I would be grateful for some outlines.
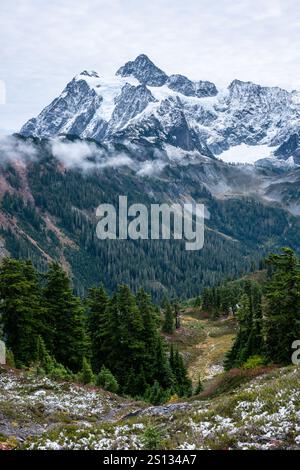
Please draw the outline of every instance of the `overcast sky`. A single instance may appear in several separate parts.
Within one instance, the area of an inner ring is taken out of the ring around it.
[[[73,76],[85,69],[97,70],[100,75],[109,75],[126,62],[145,52],[165,73],[180,73],[195,79],[208,79],[220,86],[226,86],[235,78],[270,85],[276,85],[289,89],[300,88],[300,3],[296,0],[150,0],[43,0],[0,0],[0,79],[6,84],[6,104],[0,104],[0,129],[17,130],[26,120],[35,115],[59,93]]]

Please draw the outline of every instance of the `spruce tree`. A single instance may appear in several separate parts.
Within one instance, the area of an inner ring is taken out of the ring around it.
[[[164,389],[168,389],[172,387],[173,383],[173,377],[171,368],[166,353],[165,348],[166,350],[165,343],[159,337],[158,339],[156,348],[155,361],[155,379]]]
[[[119,353],[119,345],[120,335],[119,331],[120,327],[120,314],[118,304],[118,299],[116,291],[110,299],[108,303],[107,310],[107,314],[105,323],[101,332],[101,347],[104,352],[105,362],[106,366],[117,376],[118,372],[119,364],[122,360]]]
[[[124,378],[120,381],[126,384],[127,380],[126,374],[132,366],[135,371],[138,371],[143,357],[144,349],[143,326],[143,322],[141,314],[136,304],[136,301],[134,296],[127,285],[122,285],[118,287],[117,296],[117,300],[119,319],[119,346],[118,350],[120,355],[122,355],[122,360],[120,364],[119,375]]]
[[[35,363],[37,372],[39,374],[44,374],[52,378],[56,379],[69,380],[73,378],[71,373],[61,364],[57,362],[55,358],[51,356],[47,350],[43,337],[39,336],[37,342],[37,346]]]
[[[159,405],[163,403],[169,398],[170,394],[168,390],[164,390],[156,380],[153,385],[147,389],[146,393],[145,394],[145,400],[149,402],[154,405]]]

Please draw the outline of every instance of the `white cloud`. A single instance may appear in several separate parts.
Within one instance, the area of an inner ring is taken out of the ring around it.
[[[7,136],[0,139],[0,164],[5,163],[9,161],[17,161],[20,163],[25,163],[36,158],[37,156],[37,151],[35,147],[29,141],[25,141],[17,139],[13,136]]]
[[[97,166],[100,168],[104,168],[108,167],[112,168],[116,168],[124,166],[130,166],[134,165],[134,163],[132,159],[126,155],[122,154],[118,155],[111,156],[107,158]]]
[[[126,166],[133,167],[134,163],[132,159],[126,155],[121,153],[110,155],[109,152],[104,153],[102,149],[92,143],[88,143],[83,141],[68,142],[58,139],[51,142],[53,156],[59,160],[68,168],[79,168],[83,170],[87,170],[96,168],[101,169],[108,168],[106,167],[115,168]]]
[[[143,177],[148,176],[152,176],[157,175],[162,172],[162,171],[168,163],[161,161],[163,160],[154,160],[152,161],[146,161],[142,163],[140,168],[137,172],[138,175]]]
[[[5,84],[3,80],[0,80],[0,105],[4,105],[6,100],[6,91]]]
[[[60,160],[68,167],[80,167],[85,166],[86,168],[92,165],[87,159],[91,158],[97,154],[97,150],[95,145],[89,144],[85,142],[80,142],[80,141],[72,143],[66,143],[57,139],[52,142],[52,152],[55,158]]]
[[[123,152],[117,153],[114,151],[105,151],[95,144],[90,142],[80,141],[69,142],[60,138],[50,140],[51,151],[54,157],[63,164],[64,168],[80,169],[84,171],[88,171],[93,169],[118,168],[126,166],[141,176],[153,176],[159,174],[167,164],[160,160],[141,162],[135,161]],[[0,139],[0,166],[10,161],[17,162],[25,166],[28,162],[39,159],[38,149],[29,140],[25,140],[12,136],[7,136]]]

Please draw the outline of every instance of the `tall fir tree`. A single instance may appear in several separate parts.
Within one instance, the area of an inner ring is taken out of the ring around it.
[[[172,334],[174,331],[174,313],[171,305],[169,301],[165,299],[163,311],[164,318],[163,320],[162,331],[167,334]]]
[[[155,377],[157,367],[159,367],[156,363],[156,355],[158,343],[161,339],[158,332],[156,324],[156,316],[153,304],[151,302],[150,296],[142,289],[140,289],[137,294],[136,298],[137,304],[143,323],[143,333],[142,333],[144,345],[144,351],[142,361],[143,371],[145,375],[145,379],[147,383],[152,383]]]
[[[91,342],[91,360],[93,369],[96,373],[100,371],[105,361],[105,350],[104,337],[108,322],[109,311],[108,313],[109,298],[102,284],[98,287],[90,288],[87,299],[88,313],[88,329]]]
[[[49,267],[49,269],[45,276],[45,285],[43,291],[43,299],[46,310],[46,315],[48,327],[48,333],[45,338],[46,345],[51,355],[53,355],[58,362],[76,372],[81,369],[84,356],[88,356],[88,341],[86,333],[84,310],[79,299],[73,294],[68,276],[62,268],[56,263],[52,263]]]
[[[264,311],[264,332],[266,340],[266,354],[268,358],[274,362],[288,364],[291,362],[292,348],[292,343],[296,340],[300,338],[300,268],[298,259],[290,248],[284,248],[282,254],[273,254],[268,258],[267,262],[273,273],[270,281],[266,287],[266,299]]]
[[[170,364],[174,379],[173,387],[178,396],[190,396],[192,393],[192,384],[191,380],[188,375],[187,369],[185,366],[182,356],[179,352],[177,348],[175,352],[171,346],[170,357]]]
[[[41,294],[38,279],[38,274],[30,261],[19,261],[7,258],[2,261],[0,268],[0,316],[2,317],[4,338],[9,349],[13,352],[15,360],[17,366],[22,365],[28,365],[36,358],[37,338],[44,331],[43,315],[44,311],[41,301]]]
[[[235,367],[239,367],[250,357],[256,355],[263,355],[264,351],[264,345],[262,329],[262,299],[261,290],[257,283],[249,281],[246,281],[244,288],[244,293],[241,298],[239,303],[239,307],[236,312],[236,316],[238,323],[238,331],[233,346],[226,356],[224,365],[226,370]]]
[[[250,302],[249,298],[247,294],[243,294],[240,301],[239,308],[237,312],[236,316],[238,323],[238,329],[237,334],[232,347],[230,351],[226,354],[224,365],[226,370],[234,367],[238,367],[248,358],[246,349],[249,336],[251,334],[252,322],[252,315],[250,307]]]
[[[175,324],[175,328],[178,329],[179,329],[181,325],[180,316],[180,306],[178,300],[175,300],[173,303],[174,314]]]

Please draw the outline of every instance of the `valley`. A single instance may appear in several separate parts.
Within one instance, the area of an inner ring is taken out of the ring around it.
[[[0,40],[2,53],[0,79],[0,452],[4,468],[8,460],[43,460],[87,465],[124,465],[135,469],[141,464],[222,466],[222,458],[231,466],[266,461],[297,467],[294,450],[300,450],[300,157],[299,4],[294,0],[225,0],[155,1],[150,2],[97,0],[40,2],[33,0],[4,1],[0,2]]]

